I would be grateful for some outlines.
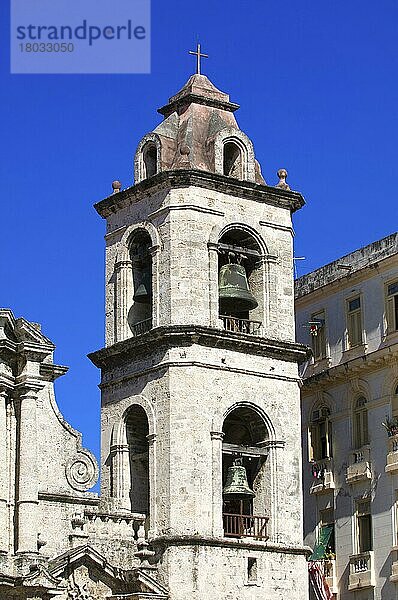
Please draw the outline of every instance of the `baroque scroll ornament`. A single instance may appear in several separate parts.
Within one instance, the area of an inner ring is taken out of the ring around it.
[[[80,491],[85,491],[92,487],[96,483],[98,476],[98,467],[95,458],[87,451],[80,451],[70,460],[68,462],[66,466],[66,475],[69,485],[74,489]]]

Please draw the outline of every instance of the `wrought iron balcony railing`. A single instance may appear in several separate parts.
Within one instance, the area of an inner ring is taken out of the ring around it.
[[[133,337],[135,337],[144,333],[148,331],[152,328],[152,318],[151,318],[138,322],[131,326],[131,330],[133,335]]]
[[[259,336],[261,335],[261,329],[262,323],[259,321],[254,321],[245,319],[241,319],[234,317],[230,316],[220,315],[220,320],[221,318],[223,324],[223,328],[227,331],[236,332]]]
[[[247,515],[227,513],[223,513],[223,524],[225,537],[237,537],[235,538],[248,537],[255,538],[261,540],[267,540],[269,536],[267,534],[267,525],[270,518],[263,516]]]

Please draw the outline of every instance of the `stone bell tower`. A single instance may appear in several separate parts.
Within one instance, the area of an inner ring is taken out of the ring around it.
[[[305,358],[305,348],[295,343],[293,306],[292,213],[303,206],[303,197],[287,187],[285,170],[279,171],[280,183],[274,187],[266,185],[255,157],[252,142],[239,128],[234,115],[239,106],[202,75],[196,74],[158,111],[165,119],[139,142],[135,157],[135,184],[122,190],[120,182],[113,183],[114,193],[94,206],[106,222],[106,347],[89,357],[102,371],[102,497],[109,497],[112,511],[145,513],[149,547],[145,555],[172,600],[198,599],[307,599],[306,551],[302,541],[300,418],[298,363]]]

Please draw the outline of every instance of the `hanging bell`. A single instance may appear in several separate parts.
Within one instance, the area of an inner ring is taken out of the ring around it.
[[[151,301],[151,289],[150,274],[148,270],[143,272],[141,281],[138,287],[133,296],[133,300],[138,303],[149,304]]]
[[[233,465],[228,468],[227,476],[227,480],[223,490],[223,496],[228,498],[251,498],[255,497],[255,493],[250,488],[248,483],[246,470],[242,463],[241,459],[236,459],[233,464]]]
[[[250,290],[248,283],[245,269],[243,265],[235,264],[227,264],[221,267],[219,274],[219,290],[220,312],[226,315],[232,315],[236,313],[249,311],[257,307],[258,303]]]

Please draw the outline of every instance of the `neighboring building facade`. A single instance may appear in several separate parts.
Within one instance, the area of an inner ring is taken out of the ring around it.
[[[398,234],[392,234],[296,280],[296,321],[298,341],[312,346],[313,358],[304,366],[302,396],[304,511],[305,542],[315,549],[311,559],[324,561],[325,573],[330,588],[338,600],[392,600],[398,597],[398,411]]]
[[[120,182],[113,182],[114,194],[95,205],[98,212],[106,221],[106,347],[89,356],[101,370],[101,496],[86,492],[96,479],[96,460],[80,446],[80,436],[59,416],[51,383],[66,370],[52,364],[53,345],[35,326],[2,310],[0,337],[0,451],[7,469],[1,471],[0,516],[4,524],[0,564],[0,598],[77,600],[122,599],[307,600],[307,553],[302,537],[300,401],[298,364],[308,356],[305,347],[295,342],[291,214],[305,203],[300,194],[289,190],[284,169],[279,172],[280,182],[274,187],[265,185],[250,140],[239,128],[233,114],[238,108],[203,75],[196,75],[160,110],[165,120],[139,143],[135,158],[135,185],[122,191]]]

